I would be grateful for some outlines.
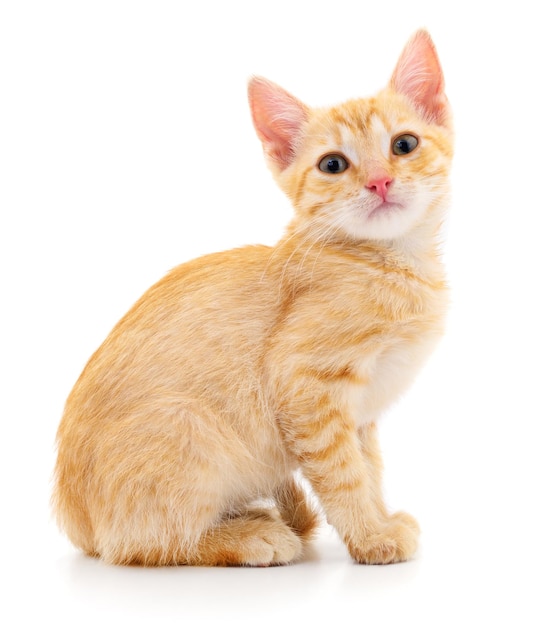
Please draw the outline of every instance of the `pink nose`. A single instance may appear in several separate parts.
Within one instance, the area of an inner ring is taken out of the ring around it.
[[[387,196],[389,186],[392,182],[392,178],[385,176],[370,181],[364,186],[368,189],[382,198],[383,201],[385,201]]]

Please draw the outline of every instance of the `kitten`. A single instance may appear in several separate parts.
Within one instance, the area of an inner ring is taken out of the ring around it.
[[[405,390],[441,334],[447,291],[436,242],[447,204],[447,180],[452,151],[452,132],[442,73],[430,35],[419,30],[405,47],[387,88],[374,97],[313,110],[270,81],[253,77],[248,88],[253,122],[276,180],[292,201],[296,216],[276,247],[253,246],[206,256],[177,267],[147,292],[121,320],[88,363],[68,399],[59,431],[54,504],[60,526],[81,550],[115,564],[269,565],[298,560],[317,527],[318,517],[295,473],[299,468],[354,559],[361,563],[390,563],[409,559],[417,547],[418,525],[407,513],[388,513],[381,494],[381,460],[376,437],[376,418]]]

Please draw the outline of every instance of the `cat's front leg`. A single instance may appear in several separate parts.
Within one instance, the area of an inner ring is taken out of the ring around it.
[[[396,538],[396,552],[394,561],[405,561],[415,552],[420,531],[417,521],[410,515],[402,511],[397,512],[393,514],[389,514],[383,498],[382,481],[383,464],[377,437],[377,426],[372,422],[357,429],[357,434],[361,452],[367,466],[367,472],[370,483],[370,492],[374,507],[378,512],[382,521],[382,525],[388,529],[388,534]],[[356,558],[360,561],[367,562],[367,549],[362,558]]]
[[[382,480],[383,468],[383,463],[377,436],[377,427],[375,421],[361,426],[357,431],[358,437],[363,455],[368,465],[368,472],[371,482],[371,492],[377,509],[384,519],[390,520],[394,523],[401,523],[406,525],[417,538],[420,532],[419,525],[417,521],[410,515],[406,512],[400,511],[393,514],[389,514],[383,498]]]
[[[417,549],[418,526],[412,518],[405,514],[388,515],[381,494],[381,459],[377,446],[373,427],[363,427],[357,431],[353,420],[326,392],[317,396],[314,409],[304,398],[310,393],[302,394],[295,404],[281,415],[280,422],[287,443],[299,460],[304,474],[310,482],[326,513],[328,522],[336,528],[353,558],[360,563],[375,564],[393,563],[409,559]]]

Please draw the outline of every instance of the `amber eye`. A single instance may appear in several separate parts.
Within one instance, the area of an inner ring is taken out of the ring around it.
[[[413,135],[409,134],[404,134],[395,138],[392,145],[392,150],[393,154],[398,155],[405,155],[413,151],[418,145],[419,141],[417,137]]]
[[[348,167],[348,162],[342,155],[338,154],[330,154],[323,157],[318,164],[318,168],[323,172],[331,174],[338,174],[344,172]]]

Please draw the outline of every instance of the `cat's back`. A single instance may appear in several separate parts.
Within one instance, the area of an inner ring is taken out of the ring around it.
[[[89,361],[76,384],[67,402],[66,415],[75,412],[77,420],[92,419],[117,419],[118,414],[128,412],[128,405],[155,394],[167,393],[171,390],[203,396],[210,385],[211,398],[229,395],[230,390],[223,387],[231,381],[244,382],[243,376],[257,371],[265,334],[277,313],[278,300],[268,271],[272,249],[266,246],[249,246],[244,248],[211,254],[177,266],[146,292],[119,322]]]

